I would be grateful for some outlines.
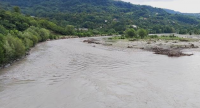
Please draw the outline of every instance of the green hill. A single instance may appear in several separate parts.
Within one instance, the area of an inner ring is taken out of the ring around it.
[[[43,17],[48,18],[55,23],[59,25],[64,27],[67,25],[73,25],[77,28],[87,28],[98,31],[108,33],[112,33],[116,32],[121,33],[132,25],[135,25],[141,28],[148,29],[150,33],[160,33],[162,32],[169,33],[178,31],[182,29],[188,29],[188,31],[192,29],[197,29],[199,24],[199,19],[193,16],[189,16],[180,14],[171,14],[167,12],[163,9],[158,8],[154,8],[150,6],[136,5],[120,1],[108,0],[35,0],[33,1],[29,0],[23,1],[25,0],[0,0],[0,2],[6,4],[10,6],[19,6],[24,14],[39,17]]]

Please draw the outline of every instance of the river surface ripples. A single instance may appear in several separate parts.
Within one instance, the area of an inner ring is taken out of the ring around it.
[[[197,51],[193,51],[193,56],[188,56],[176,58],[172,58],[162,55],[156,55],[151,52],[139,50],[115,48],[111,46],[95,45],[83,43],[83,38],[78,39],[71,39],[51,41],[38,44],[35,48],[32,49],[31,54],[24,59],[13,64],[10,67],[0,70],[0,108],[200,108],[200,53]]]

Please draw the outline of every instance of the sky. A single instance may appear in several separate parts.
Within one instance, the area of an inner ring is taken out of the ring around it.
[[[181,12],[186,13],[200,13],[200,0],[121,0],[123,1],[133,3],[133,4],[148,5],[155,7],[162,8],[170,9]]]

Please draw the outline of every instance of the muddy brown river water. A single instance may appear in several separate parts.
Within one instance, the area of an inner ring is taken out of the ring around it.
[[[94,48],[92,44],[88,44],[81,42],[85,39],[68,39],[64,40],[60,40],[44,42],[36,46],[28,57],[18,62],[14,63],[11,67],[0,70],[0,108],[200,108],[200,55],[199,51],[191,51],[195,55],[188,57],[188,56],[176,58],[172,58],[162,55],[156,55],[150,52],[140,50],[124,49],[116,48],[109,46],[96,45]]]

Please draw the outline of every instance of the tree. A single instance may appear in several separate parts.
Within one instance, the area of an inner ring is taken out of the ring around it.
[[[6,38],[6,41],[5,41],[3,46],[4,50],[4,56],[5,62],[9,61],[10,59],[11,61],[14,54],[14,52],[7,40]]]
[[[3,34],[5,35],[9,32],[3,27],[5,26],[0,25],[0,34]]]
[[[68,25],[67,24],[66,29],[68,35],[73,35],[75,31],[75,30],[74,26],[70,25]]]
[[[136,37],[137,35],[137,34],[134,29],[129,29],[125,31],[126,37],[133,38],[131,37]]]
[[[138,35],[142,38],[145,38],[143,37],[147,36],[147,31],[143,29],[139,29],[138,31]]]
[[[111,35],[115,33],[116,33],[115,29],[111,29],[108,31],[109,35]]]
[[[0,64],[3,64],[4,60],[4,53],[2,52],[4,52],[2,43],[1,42],[0,40]]]
[[[26,31],[22,34],[24,38],[28,38],[29,39],[33,42],[33,46],[34,46],[38,43],[38,39],[37,36],[33,35],[34,34],[28,31]]]
[[[42,37],[42,41],[46,41],[49,37],[50,35],[50,31],[46,29],[42,28],[42,30],[41,28],[39,32],[41,39]]]
[[[13,6],[13,11],[17,13],[21,13],[21,9],[17,6],[15,6],[14,8]]]
[[[189,31],[189,35],[192,35],[192,31]]]
[[[199,30],[197,29],[195,29],[194,32],[194,34],[199,34]]]
[[[25,49],[24,45],[20,39],[15,37],[10,34],[8,34],[5,39],[6,39],[6,42],[4,48],[7,49],[8,52],[7,53],[9,58],[7,59],[13,60],[20,57],[25,54]]]
[[[25,53],[25,47],[21,40],[17,38],[13,38],[13,42],[14,48],[13,48],[15,52],[14,56],[15,58],[14,59],[18,58],[24,55]]]
[[[187,30],[185,29],[181,29],[179,32],[179,34],[187,34]]]

